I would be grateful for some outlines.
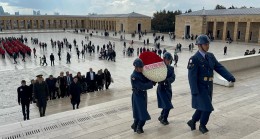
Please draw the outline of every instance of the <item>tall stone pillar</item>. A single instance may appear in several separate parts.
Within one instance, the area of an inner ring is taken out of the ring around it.
[[[26,20],[24,20],[24,29],[28,29],[28,21]]]
[[[2,20],[3,22],[3,27],[2,27],[5,31],[6,27],[6,20]]]
[[[46,29],[46,22],[48,22],[48,20],[42,20],[43,24],[43,28]]]
[[[216,40],[217,34],[217,30],[216,32],[217,24],[217,23],[216,20],[213,24],[213,36]]]
[[[233,41],[237,41],[238,36],[237,38],[238,28],[238,22],[235,22],[234,31],[233,35],[234,33],[233,40]]]
[[[37,28],[38,29],[40,29],[40,24],[41,20],[36,20]]]
[[[19,30],[20,28],[20,20],[17,20],[17,26]]]
[[[30,29],[34,29],[33,28],[32,22],[33,24],[32,20],[29,20]]]
[[[227,22],[226,21],[224,22],[223,31],[222,40],[225,41],[227,37]]]
[[[9,20],[10,27],[9,25],[8,29],[13,29],[13,21],[11,20]]]
[[[249,42],[250,28],[251,22],[247,22],[246,29],[245,37],[245,41],[246,43]]]
[[[259,27],[258,34],[259,34],[258,37],[258,44],[260,44],[260,29]]]

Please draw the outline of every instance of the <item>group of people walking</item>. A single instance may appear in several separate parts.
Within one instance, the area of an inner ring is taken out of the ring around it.
[[[58,98],[70,97],[73,109],[79,108],[81,94],[89,92],[99,91],[104,89],[104,85],[107,90],[113,80],[109,71],[106,68],[103,73],[102,69],[100,69],[97,74],[90,68],[89,72],[86,73],[86,77],[82,75],[79,71],[75,77],[67,71],[65,76],[64,72],[60,72],[60,74],[56,79],[51,74],[45,81],[42,75],[37,75],[37,80],[32,80],[29,86],[26,85],[26,81],[24,80],[21,81],[21,86],[17,88],[18,98],[18,104],[22,106],[22,112],[25,120],[29,120],[30,104],[34,101],[39,109],[40,117],[45,116],[46,109],[48,100],[52,100]]]
[[[210,40],[207,35],[199,35],[196,40],[196,45],[198,45],[199,50],[189,59],[187,69],[188,67],[188,75],[189,83],[191,91],[192,103],[192,108],[196,109],[192,117],[187,123],[191,130],[196,130],[196,123],[200,121],[199,131],[204,134],[208,132],[208,129],[206,127],[211,113],[214,109],[212,104],[213,84],[213,69],[222,76],[229,82],[234,82],[236,81],[234,77],[225,67],[220,64],[212,53],[208,52]],[[141,59],[137,58],[133,63],[135,68],[131,76],[131,83],[133,92],[132,95],[132,106],[134,122],[131,126],[132,129],[139,134],[144,133],[143,128],[146,121],[151,119],[149,114],[147,110],[147,90],[158,84],[157,89],[157,95],[158,107],[162,109],[161,113],[159,115],[158,119],[161,124],[165,125],[169,124],[168,118],[170,110],[173,108],[172,99],[172,90],[171,85],[175,80],[175,76],[174,69],[171,65],[171,62],[173,59],[172,55],[167,51],[163,56],[164,63],[167,67],[167,76],[165,80],[157,83],[149,80],[142,74],[144,65]]]

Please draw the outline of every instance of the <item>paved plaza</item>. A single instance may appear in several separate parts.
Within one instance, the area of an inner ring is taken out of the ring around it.
[[[87,52],[85,60],[80,57],[78,61],[75,48],[72,46],[72,54],[71,64],[66,64],[66,53],[70,51],[66,47],[62,49],[61,61],[58,60],[58,48],[52,48],[50,40],[62,40],[66,37],[71,44],[75,38],[81,51],[81,41],[88,42],[85,38],[86,34],[76,34],[71,31],[62,32],[58,30],[54,32],[50,31],[26,32],[5,32],[0,34],[0,37],[19,37],[22,35],[28,38],[27,45],[31,48],[36,48],[38,59],[26,56],[25,63],[20,57],[17,64],[13,64],[13,59],[8,56],[4,59],[0,58],[0,73],[1,77],[0,88],[0,137],[5,138],[17,135],[17,138],[88,138],[92,139],[101,138],[161,138],[161,139],[168,138],[184,139],[188,138],[201,139],[235,139],[239,138],[248,139],[253,139],[260,138],[260,97],[259,93],[260,85],[260,67],[244,71],[233,73],[237,80],[234,87],[229,88],[217,85],[214,86],[213,104],[215,108],[208,125],[209,133],[203,135],[198,131],[191,132],[186,123],[190,118],[194,111],[191,107],[191,102],[190,91],[187,78],[187,64],[188,60],[197,50],[196,46],[193,52],[188,52],[188,45],[193,42],[189,40],[173,40],[169,39],[168,34],[164,34],[166,40],[161,43],[161,48],[164,48],[173,54],[176,44],[181,42],[183,50],[179,55],[178,67],[175,67],[176,80],[173,84],[173,104],[175,108],[170,113],[169,119],[170,125],[166,126],[162,126],[157,119],[161,110],[157,108],[156,87],[148,91],[148,110],[152,118],[144,127],[145,133],[141,135],[134,134],[130,127],[132,121],[130,76],[134,68],[132,62],[137,56],[135,51],[132,57],[123,55],[123,41],[120,41],[120,34],[113,36],[111,31],[110,37],[105,37],[101,36],[100,32],[89,38],[95,46],[102,46],[110,41],[115,43],[115,49],[117,54],[115,62],[100,60],[97,53],[91,56]],[[108,68],[114,80],[110,87],[110,89],[92,93],[83,94],[79,110],[72,111],[72,107],[69,98],[58,99],[48,101],[46,113],[46,117],[40,118],[36,104],[31,105],[30,121],[23,121],[21,109],[17,102],[17,94],[16,90],[22,79],[26,80],[28,85],[31,79],[34,79],[36,74],[43,74],[45,79],[51,74],[57,77],[61,71],[69,71],[75,75],[79,71],[85,75],[91,67],[96,72],[100,69]],[[243,56],[246,49],[252,50],[254,47],[258,53],[260,47],[253,44],[239,44],[235,43],[229,44],[222,42],[211,42],[209,51],[213,52],[218,60],[226,59],[236,57]],[[144,47],[143,40],[149,38],[151,44],[145,47],[154,48],[152,34],[144,35],[140,41],[138,37],[132,38],[130,34],[124,34],[128,48],[130,40],[134,40],[133,48]],[[38,38],[40,42],[47,42],[47,51],[40,50],[38,45],[31,44],[30,37]],[[39,66],[39,58],[42,54],[46,54],[48,66]],[[52,52],[55,56],[55,66],[50,66],[49,56]],[[228,48],[227,55],[223,55],[223,48],[226,44]]]

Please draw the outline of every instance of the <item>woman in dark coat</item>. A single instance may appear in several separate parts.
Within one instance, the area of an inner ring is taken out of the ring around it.
[[[104,72],[105,86],[107,90],[108,88],[111,83],[111,75],[109,71],[107,70],[109,69],[105,69]]]
[[[97,89],[100,90],[98,91],[103,90],[104,82],[103,84],[104,78],[104,73],[103,73],[101,68],[98,72],[97,76],[96,74]]]
[[[79,108],[80,100],[81,90],[81,86],[79,82],[78,83],[78,79],[79,78],[75,77],[74,76],[73,81],[70,86],[70,95],[71,103],[73,107],[73,111],[75,109],[75,105],[77,105],[77,109]]]

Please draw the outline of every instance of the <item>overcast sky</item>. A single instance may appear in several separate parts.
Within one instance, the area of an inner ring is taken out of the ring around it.
[[[159,11],[164,9],[174,11],[179,9],[183,12],[191,8],[194,11],[203,9],[203,7],[206,9],[214,9],[217,4],[220,4],[229,7],[233,5],[237,7],[245,6],[249,7],[252,6],[260,9],[260,4],[259,0],[0,0],[0,6],[3,6],[5,12],[9,12],[10,14],[14,14],[14,12],[18,11],[22,14],[31,15],[33,10],[40,10],[42,15],[46,13],[51,15],[55,12],[58,12],[63,15],[87,15],[88,13],[107,14],[114,14],[135,12],[147,15],[152,16],[154,12]]]

